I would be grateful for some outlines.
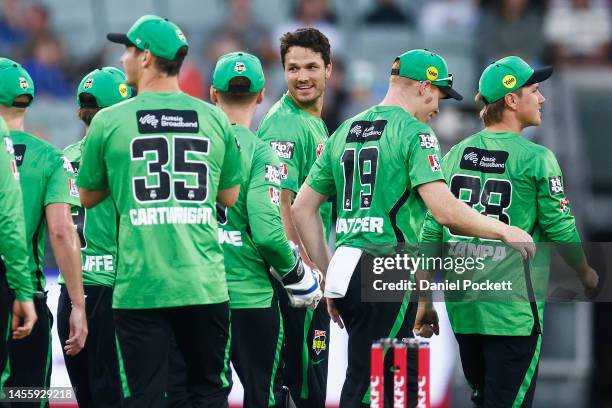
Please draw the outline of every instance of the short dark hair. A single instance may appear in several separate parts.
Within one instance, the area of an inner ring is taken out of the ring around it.
[[[331,63],[331,52],[328,38],[321,32],[314,28],[301,28],[291,32],[287,32],[281,37],[280,54],[283,68],[285,64],[285,57],[290,47],[297,46],[311,49],[313,51],[321,54],[324,64],[327,65]]]
[[[178,75],[188,50],[187,46],[182,46],[177,52],[173,61],[153,54],[155,57],[155,61],[154,66],[160,71],[164,73],[169,76],[174,76]],[[135,48],[137,53],[140,53],[144,51],[135,46]]]
[[[251,82],[247,77],[235,77],[230,80],[227,92],[219,91],[219,89],[217,94],[220,100],[225,103],[235,105],[243,105],[252,103],[257,97],[258,93],[254,93],[248,92]]]
[[[484,105],[480,112],[480,117],[484,123],[485,126],[490,126],[498,123],[502,121],[503,117],[503,113],[506,107],[505,102],[505,98],[502,98],[490,104],[486,104],[483,97],[479,91],[475,98],[475,102],[484,104]],[[523,88],[519,88],[513,92],[522,97]]]
[[[101,110],[97,105],[97,101],[93,95],[88,93],[82,93],[78,96],[81,107],[78,112],[78,116],[88,127],[97,112]]]

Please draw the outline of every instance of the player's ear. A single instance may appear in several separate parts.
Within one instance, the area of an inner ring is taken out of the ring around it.
[[[507,107],[513,111],[517,110],[518,99],[518,95],[514,93],[510,92],[504,96],[504,100]]]
[[[258,93],[256,101],[257,104],[261,104],[263,101],[265,97],[265,95],[266,89],[264,88]]]
[[[153,62],[153,54],[148,50],[144,50],[144,51],[140,53],[141,59],[141,63],[143,67],[150,67]]]
[[[417,82],[418,88],[418,92],[419,96],[425,96],[431,93],[431,89],[428,89],[432,86],[430,81],[426,80],[425,81],[421,81]]]
[[[326,80],[329,80],[331,76],[333,68],[333,66],[331,62],[325,66],[325,74]]]
[[[218,99],[217,90],[213,87],[211,85],[210,90],[210,99],[213,104],[217,104],[218,103]]]

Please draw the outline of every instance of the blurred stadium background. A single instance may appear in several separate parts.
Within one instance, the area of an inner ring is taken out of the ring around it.
[[[264,63],[267,77],[267,98],[258,111],[255,123],[285,90],[278,51],[279,35],[301,26],[317,26],[331,39],[334,69],[325,97],[324,118],[331,133],[341,121],[379,101],[385,93],[390,66],[395,56],[410,48],[428,48],[445,56],[456,79],[456,88],[466,97],[462,103],[442,102],[441,113],[432,124],[446,152],[451,145],[481,127],[473,99],[482,67],[500,56],[520,55],[532,65],[555,64],[555,76],[542,87],[546,99],[543,127],[526,132],[527,137],[553,149],[565,174],[566,185],[584,240],[612,242],[612,133],[608,122],[612,115],[611,0],[40,0],[0,0],[0,55],[15,59],[26,67],[35,81],[37,96],[27,118],[26,129],[62,148],[83,136],[83,126],[78,119],[74,92],[81,77],[92,69],[106,65],[121,67],[119,60],[122,49],[105,41],[107,31],[126,31],[139,15],[156,14],[169,18],[184,29],[191,47],[180,78],[183,91],[207,100],[213,64],[218,56],[230,51],[245,50],[258,55]],[[535,399],[536,407],[612,407],[612,304],[549,304],[547,311],[543,353]],[[469,407],[469,390],[463,378],[453,339],[446,326],[445,334],[434,340],[432,368],[434,406]],[[337,405],[345,364],[343,355],[346,339],[336,328],[332,335],[328,405]],[[68,385],[57,337],[54,346],[53,385]],[[50,305],[54,313],[57,293],[55,262],[48,257]],[[240,402],[240,386],[232,394],[232,402]]]

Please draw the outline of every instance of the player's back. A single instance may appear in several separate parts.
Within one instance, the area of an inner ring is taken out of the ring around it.
[[[239,153],[235,138],[227,118],[218,108],[183,93],[142,93],[131,99],[98,112],[89,128],[80,176],[91,189],[108,187],[119,214],[117,273],[113,308],[147,308],[219,303],[228,299],[223,262],[223,255],[218,239],[215,203],[218,191],[239,184]],[[94,171],[82,171],[88,160],[89,143],[92,151],[102,151],[102,171],[107,179],[95,180]]]
[[[328,195],[337,194],[338,219],[336,225],[336,246],[354,246],[364,248],[403,242],[416,242],[425,213],[425,204],[415,190],[416,186],[442,178],[437,139],[430,128],[399,107],[395,106],[375,106],[343,123],[326,144],[323,155],[311,174],[310,185],[316,190],[317,179],[332,178],[336,189],[322,192]]]
[[[444,167],[450,189],[455,196],[483,214],[492,216],[507,224],[515,226],[534,234],[534,240],[538,241],[544,238],[542,229],[538,226],[539,208],[539,198],[544,182],[549,193],[553,196],[563,192],[561,174],[555,158],[551,151],[544,147],[529,141],[517,134],[511,132],[497,133],[484,130],[469,137],[452,148],[444,159]],[[560,216],[562,202],[557,202]]]
[[[116,219],[117,213],[112,199],[108,198],[95,207],[88,209],[81,207],[73,207],[73,221],[77,229],[81,246],[84,285],[95,285],[114,286],[116,267],[117,223]],[[65,157],[69,160],[76,176],[79,170],[84,140],[81,140],[64,148]],[[63,278],[60,274],[59,282],[64,283]]]
[[[44,286],[44,277],[42,273],[44,257],[44,248],[46,232],[45,207],[49,204],[56,203],[66,203],[76,206],[80,205],[79,196],[73,176],[73,171],[71,165],[58,148],[35,136],[21,131],[10,131],[15,153],[15,159],[20,175],[20,181],[23,194],[24,212],[26,228],[26,239],[28,243],[28,249],[31,255],[29,268],[35,283],[37,279],[37,273],[42,286]]]

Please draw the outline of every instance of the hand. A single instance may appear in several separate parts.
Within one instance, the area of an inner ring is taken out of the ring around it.
[[[291,307],[300,308],[305,307],[314,310],[323,296],[319,282],[319,278],[320,272],[304,263],[299,257],[293,271],[287,275],[300,277],[300,280],[292,284],[288,284],[284,280],[283,285],[288,295]]]
[[[436,311],[430,301],[425,301],[423,302],[419,302],[413,330],[417,336],[429,338],[434,334],[438,335],[439,333],[438,316]]]
[[[597,290],[599,283],[599,277],[597,273],[593,268],[586,264],[584,268],[581,268],[578,273],[578,276],[584,288],[585,292],[585,296],[589,299],[594,299],[597,294]]]
[[[70,333],[65,345],[64,350],[68,356],[75,356],[84,348],[88,332],[86,315],[84,307],[74,307],[73,305],[70,317]]]
[[[332,321],[335,322],[341,329],[345,328],[339,312],[335,305],[334,300],[331,298],[325,298],[327,303],[327,307],[328,313]]]
[[[508,245],[521,253],[523,259],[527,259],[535,257],[536,249],[533,239],[528,233],[521,229],[513,226],[508,226],[503,234],[502,241]]]
[[[11,326],[12,333],[12,337],[15,341],[26,337],[30,334],[37,319],[37,315],[35,309],[33,301],[26,301],[24,302],[15,300],[13,304],[13,314]],[[21,321],[23,318],[23,324],[20,326]]]

